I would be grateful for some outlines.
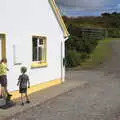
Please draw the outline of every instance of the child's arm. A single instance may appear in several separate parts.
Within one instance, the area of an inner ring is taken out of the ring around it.
[[[6,67],[7,71],[9,71],[8,67],[7,69]]]
[[[28,78],[28,88],[30,88],[30,84],[29,77]]]
[[[18,79],[17,86],[19,86],[19,82],[20,83]]]
[[[21,78],[21,76],[19,76],[17,84],[17,86],[19,86]]]
[[[7,64],[5,64],[5,68],[8,72],[9,70]]]

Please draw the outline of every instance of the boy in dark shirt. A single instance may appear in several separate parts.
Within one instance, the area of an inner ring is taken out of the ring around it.
[[[26,99],[26,103],[30,103],[27,93],[27,88],[31,87],[30,86],[29,77],[27,74],[25,74],[27,70],[27,68],[26,67],[22,67],[21,69],[21,73],[23,73],[19,76],[17,86],[19,86],[19,91],[21,94],[21,103],[22,101],[21,105],[24,105],[23,98],[23,94],[25,94]]]

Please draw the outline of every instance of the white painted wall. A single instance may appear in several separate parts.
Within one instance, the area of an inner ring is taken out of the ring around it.
[[[30,81],[32,85],[52,80],[59,78],[61,78],[61,43],[64,39],[63,37],[63,33],[58,23],[50,5],[47,0],[0,0],[0,33],[6,33],[7,41],[6,39],[7,44],[6,49],[7,49],[7,53],[8,65],[10,70],[8,73],[8,87],[10,91],[12,91],[18,89],[16,85],[18,77],[20,73],[20,67],[24,65],[26,65],[28,69],[28,72],[27,72],[30,77]],[[32,35],[36,35],[45,36],[47,37],[47,55],[48,67],[39,68],[33,69],[31,69],[32,59]],[[15,46],[20,49],[19,56],[22,63],[21,65],[14,65],[14,54],[13,49],[14,51],[14,46]]]

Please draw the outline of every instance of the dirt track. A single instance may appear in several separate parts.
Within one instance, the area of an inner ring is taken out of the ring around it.
[[[99,67],[95,70],[102,71],[107,74],[113,74],[117,77],[120,78],[120,40],[114,40],[114,42],[113,40],[111,44],[112,50],[112,57],[104,63]]]
[[[30,110],[13,117],[14,118],[9,120],[120,120],[120,69],[120,41],[115,40],[117,41],[113,41],[111,45],[112,45],[113,50],[112,54],[112,58],[107,61],[103,64],[97,68],[93,70],[89,70],[83,71],[85,70],[75,71],[69,71],[65,74],[67,74],[67,80],[79,80],[88,81],[88,87],[86,88],[78,88],[74,89],[69,92],[49,101],[42,105],[37,106],[31,109]]]

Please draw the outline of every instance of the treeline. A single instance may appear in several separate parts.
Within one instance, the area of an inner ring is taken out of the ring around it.
[[[102,28],[85,28],[84,26],[84,28],[76,26],[70,25],[69,29],[68,29],[71,36],[70,36],[69,40],[66,41],[66,55],[67,67],[74,67],[79,65],[83,62],[84,62],[85,59],[89,58],[89,54],[93,51],[96,46],[98,42],[98,40],[101,40],[105,38],[106,36],[106,30]]]
[[[63,16],[64,21],[66,24],[68,28],[71,24],[75,26],[84,27],[89,27],[106,28],[108,31],[108,37],[120,37],[120,13],[114,12],[112,13],[102,13],[101,16],[97,16],[95,17],[96,16],[84,17],[69,17]]]
[[[70,34],[70,36],[69,40],[66,41],[66,63],[67,67],[74,67],[79,65],[83,62],[88,58],[89,58],[90,53],[94,50],[99,40],[101,40],[105,38],[106,37],[120,37],[120,13],[110,13],[112,14],[107,13],[103,13],[101,16],[97,17],[78,17],[76,18],[63,16],[63,18],[65,22],[67,27]]]

